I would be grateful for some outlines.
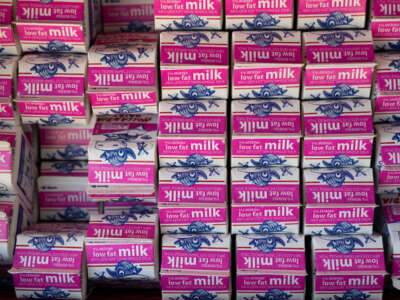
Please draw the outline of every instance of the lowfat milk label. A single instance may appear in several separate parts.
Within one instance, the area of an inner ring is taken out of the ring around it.
[[[165,31],[160,33],[160,50],[161,64],[184,64],[207,65],[229,65],[229,53],[228,32],[218,32],[196,31],[189,32],[181,31],[174,32],[170,31]]]
[[[214,134],[225,134],[227,125],[227,102],[224,100],[188,100],[183,102],[179,100],[175,100],[173,101],[163,101],[159,103],[159,128],[160,134],[199,134],[203,135]]]
[[[396,122],[400,120],[400,95],[395,92],[383,92],[377,91],[374,95],[373,101],[374,111],[374,123],[391,122]]]
[[[370,62],[374,62],[374,48],[371,31],[365,30],[342,30],[339,31],[304,32],[303,35],[306,58],[308,63],[339,63]]]
[[[379,194],[386,193],[393,194],[398,193],[399,189],[400,175],[400,168],[398,167],[392,167],[380,166],[377,170],[378,174],[377,183],[377,193]]]
[[[208,204],[207,207],[199,207],[199,205],[192,204],[180,205],[174,205],[176,206],[159,204],[158,208],[159,208],[160,223],[161,233],[176,234],[205,233],[227,233],[229,220],[228,217],[228,212],[226,204],[219,205],[213,204],[215,205]]]
[[[0,56],[0,67],[1,65],[0,74],[1,78],[0,79],[0,98],[8,99],[13,97],[13,90],[14,80],[17,74],[16,75],[17,64],[18,58],[14,56]],[[7,113],[4,107],[0,112],[0,117],[8,117],[13,116],[12,109],[11,112],[8,108]],[[0,33],[1,35],[1,28]],[[1,43],[0,46],[1,48]]]
[[[376,17],[383,17],[400,16],[400,7],[398,2],[394,0],[374,0],[372,1],[373,11],[373,16]]]
[[[232,97],[235,99],[257,99],[280,98],[299,98],[302,69],[303,65],[301,64],[290,64],[286,65],[278,64],[251,64],[236,64],[234,67],[232,77]]]
[[[189,165],[185,168],[181,167],[177,168],[162,168],[159,170],[158,199],[158,203],[172,204],[176,203],[195,204],[217,204],[215,203],[225,204],[227,200],[227,169],[218,167],[213,168],[191,166]]]
[[[155,29],[158,30],[221,30],[223,21],[223,1],[219,0],[195,0],[187,1],[179,0],[172,2],[168,0],[154,0],[154,7]]]
[[[11,0],[5,0],[4,2],[3,0],[0,6],[0,24],[7,24],[5,25],[11,24],[12,20],[13,6],[13,1]]]
[[[400,166],[400,126],[393,125],[389,124],[377,124],[375,128],[377,132],[376,147],[376,151],[379,152],[380,159],[382,166]]]
[[[248,0],[244,1],[236,0],[227,0],[225,3],[225,20],[227,29],[241,30],[245,29],[254,30],[277,29],[293,29],[293,10],[295,3],[291,0],[279,0],[268,1]]]
[[[375,63],[357,63],[356,65],[352,64],[310,64],[306,66],[303,82],[302,98],[311,100],[330,99],[359,98],[370,98],[371,90],[373,79]]]
[[[377,66],[377,70],[376,77],[378,90],[384,92],[396,92],[400,91],[400,77],[399,73],[400,69],[400,54],[392,54],[378,53],[376,57]]]
[[[7,25],[0,25],[0,49],[2,49],[1,54],[4,55],[20,55],[21,53],[21,49],[20,45],[16,39],[16,35],[11,24]]]
[[[239,204],[300,204],[300,193],[299,170],[300,169],[288,167],[272,167],[268,168],[232,168],[231,173],[231,178],[232,182],[231,191],[232,203]]]
[[[301,35],[300,31],[249,31],[233,31],[232,36],[232,44],[233,58],[235,63],[302,63]]]
[[[230,270],[231,239],[230,235],[222,234],[200,234],[196,235],[186,234],[180,235],[163,235],[162,240],[162,253],[161,274],[165,274],[180,270],[188,271],[223,272],[229,272]]]
[[[300,101],[284,99],[280,100],[264,100],[258,99],[260,100],[235,100],[231,102],[231,106],[232,116],[231,118],[233,134],[256,134],[260,133],[277,134],[290,134],[301,135]]]
[[[393,18],[372,18],[370,27],[372,32],[374,43],[375,50],[400,50],[400,23],[399,19]]]
[[[354,28],[364,28],[365,26],[367,6],[367,0],[306,0],[299,3],[298,11],[297,28],[310,30],[321,29],[329,30],[333,29]]]

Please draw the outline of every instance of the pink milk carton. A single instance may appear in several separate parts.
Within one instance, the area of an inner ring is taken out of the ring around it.
[[[375,126],[377,134],[376,143],[376,154],[378,154],[377,158],[381,166],[400,166],[400,126],[396,125],[388,124],[376,124]]]
[[[233,68],[232,79],[232,99],[245,99],[288,98],[299,98],[301,78],[303,64],[272,64],[236,63]]]
[[[14,1],[12,0],[5,0],[7,1],[3,1],[0,5],[0,24],[7,24],[5,25],[11,24],[12,20],[13,12],[13,7]]]
[[[161,64],[187,64],[210,65],[229,65],[229,32],[220,32],[194,31],[190,32],[180,31],[166,31],[160,33],[160,58]]]
[[[312,99],[316,100],[323,99],[363,98],[370,98],[371,88],[373,81],[375,63],[358,63],[356,64],[345,63],[341,64],[310,64],[306,65],[303,81],[302,92],[302,99]]]
[[[18,96],[23,97],[42,96],[67,97],[83,97],[85,92],[86,84],[86,78],[87,59],[86,55],[74,54],[56,54],[26,54],[19,62],[18,87]]]
[[[219,0],[197,0],[189,1],[179,0],[172,2],[168,0],[154,0],[154,8],[155,28],[157,31],[164,30],[221,30],[223,22],[223,1]]]
[[[137,31],[142,32],[154,30],[154,0],[145,0],[133,1],[129,0],[111,1],[103,0],[102,2],[103,24],[105,32],[130,32]]]
[[[55,126],[41,125],[39,128],[41,158],[47,160],[88,160],[88,148],[92,134],[95,119],[93,118],[91,122],[87,125],[82,125],[78,126],[66,124]]]
[[[226,135],[211,135],[207,136],[191,135],[160,135],[158,138],[158,144],[159,162],[161,167],[192,166],[225,167],[227,158],[226,139]]]
[[[252,30],[279,29],[293,29],[293,10],[295,5],[293,0],[275,1],[253,1],[227,0],[225,3],[225,17],[226,29],[237,30],[249,29]]]
[[[1,75],[0,82],[0,99],[9,101],[14,95],[16,89],[17,71],[17,67],[18,57],[14,56],[0,56],[0,77]],[[3,114],[6,118],[11,115],[11,111],[6,109],[0,111],[0,119]]]
[[[208,204],[227,204],[227,171],[225,168],[215,167],[193,167],[189,165],[185,168],[162,168],[159,170],[158,199],[158,203],[163,205],[186,204],[197,204],[203,206],[208,206]]]
[[[381,300],[383,294],[384,278],[386,274],[382,237],[377,235],[351,235],[347,236],[314,236],[312,239],[312,263],[314,275],[313,282],[313,299],[318,300],[326,299],[330,297],[337,299],[341,298],[344,299],[348,298]]]
[[[154,43],[144,43],[140,42],[134,43],[128,43],[101,44],[96,44],[92,46],[88,54],[88,59],[89,63],[88,70],[88,85],[91,87],[124,87],[129,88],[133,87],[154,88],[157,84],[157,45]]]
[[[365,27],[367,8],[367,0],[352,0],[348,1],[326,0],[320,1],[310,0],[300,1],[298,8],[297,25],[297,29],[306,29],[308,30],[323,29],[327,30],[332,29],[355,28],[359,28],[361,29]]]
[[[14,257],[13,268],[9,271],[13,275],[16,294],[17,298],[29,298],[38,299],[52,297],[61,297],[67,299],[86,299],[86,271],[83,244],[84,243],[85,231],[76,229],[59,229],[51,231],[36,230],[26,231],[18,235]]]
[[[163,101],[159,103],[159,131],[161,135],[176,134],[182,134],[215,135],[213,134],[222,135],[226,134],[227,120],[227,102],[224,100],[188,100],[184,101],[178,100],[173,101]]]
[[[376,56],[377,67],[376,72],[377,90],[383,92],[400,92],[400,54],[392,53],[378,53]]]
[[[11,24],[7,25],[0,25],[0,44],[1,54],[4,55],[21,55],[22,52],[20,43],[17,37],[17,33],[14,30],[13,26]]]
[[[376,187],[376,194],[385,194],[387,193],[392,194],[398,194],[400,191],[400,167],[396,166],[386,167],[388,166],[383,166],[378,161],[375,169],[376,173],[377,180]]]
[[[367,30],[344,30],[340,31],[303,32],[303,37],[306,59],[308,63],[343,63],[366,62],[374,62],[374,46],[371,31]]]
[[[400,7],[398,2],[394,0],[371,0],[370,3],[371,16],[378,18],[385,17],[399,17],[400,15]]]
[[[272,100],[263,100],[235,100],[231,102],[231,118],[232,134],[272,134],[276,135],[289,133],[293,135],[301,135],[300,102],[297,100]]]
[[[400,289],[400,284],[399,280],[400,272],[400,235],[399,220],[400,222],[399,213],[399,206],[397,205],[386,206],[385,219],[383,225],[385,229],[384,236],[386,244],[385,245],[385,253],[390,267],[392,283],[395,289]],[[389,210],[391,212],[388,214]]]
[[[5,100],[0,100],[0,121],[1,127],[0,132],[4,133],[5,130],[9,130],[13,128],[15,126],[19,126],[21,122],[18,112],[13,104],[13,101],[10,99],[3,99]]]
[[[146,197],[144,197],[148,195],[138,195],[141,197],[134,197],[130,196],[120,197],[119,200],[111,200],[103,202],[103,210],[104,214],[121,214],[125,213],[142,214],[146,214],[157,213],[157,204],[154,202],[156,201],[155,194]]]
[[[400,18],[372,18],[370,25],[370,30],[371,28],[375,49],[376,50],[396,50],[400,49]]]
[[[232,36],[232,55],[235,63],[302,63],[301,35],[301,31],[261,31],[233,31]]]
[[[161,85],[162,99],[176,100],[219,99],[228,99],[229,89],[229,66],[217,66],[209,65],[205,66],[193,65],[161,65],[160,69],[161,75]]]
[[[187,204],[183,204],[179,203],[175,204],[167,203],[161,203],[158,205],[160,220],[161,234],[183,234],[204,233],[228,233],[228,226],[229,222],[227,204],[212,204],[200,205],[195,203]]]
[[[132,88],[127,90],[95,89],[90,89],[88,93],[94,115],[107,117],[108,115],[131,114],[141,114],[146,113],[156,114],[158,111],[157,107],[158,99],[158,90],[153,88],[143,89],[136,89]]]
[[[253,234],[249,235],[238,235],[236,239],[236,265],[237,269],[236,286],[237,290],[236,297],[239,300],[245,300],[254,297],[261,299],[275,298],[280,299],[291,299],[300,300],[304,299],[305,289],[306,269],[305,246],[304,236],[292,234],[264,234],[260,235]]]
[[[375,88],[372,100],[372,102],[374,109],[374,123],[391,122],[396,122],[400,120],[400,94],[395,92],[380,92]]]
[[[384,193],[382,194],[377,194],[376,196],[378,200],[378,202],[382,207],[389,206],[396,206],[400,204],[400,194],[396,193]]]
[[[375,204],[373,172],[371,168],[346,168],[328,169],[320,168],[318,169],[305,169],[303,175],[304,181],[303,194],[306,204],[304,219],[304,234],[330,235],[349,234],[372,234]]]

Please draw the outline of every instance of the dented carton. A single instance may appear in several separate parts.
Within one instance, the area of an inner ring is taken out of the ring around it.
[[[20,55],[22,52],[21,46],[16,32],[14,31],[14,27],[10,24],[6,25],[0,25],[0,47],[3,48],[2,52],[2,55]]]
[[[376,74],[377,90],[383,92],[400,92],[400,54],[392,53],[378,53],[376,56],[377,67],[376,70]]]
[[[162,30],[221,30],[223,22],[223,1],[219,0],[197,0],[189,1],[179,0],[172,2],[168,0],[154,0],[154,9],[155,29],[159,31]]]
[[[218,66],[208,65],[204,66],[192,65],[161,65],[160,69],[161,75],[161,83],[162,99],[176,100],[217,99],[228,99],[229,91],[229,66]]]
[[[330,31],[308,32],[303,32],[304,50],[307,63],[343,63],[366,62],[374,62],[374,48],[371,30],[342,30],[340,31]]]
[[[332,29],[355,28],[361,29],[365,27],[367,8],[367,0],[325,0],[321,1],[317,0],[307,0],[299,2],[297,20],[297,29],[305,29],[309,30],[322,29]]]
[[[233,31],[232,36],[232,55],[235,63],[302,63],[301,32],[297,31]]]
[[[372,18],[370,24],[370,28],[372,32],[375,50],[389,50],[391,51],[400,49],[400,18]]]
[[[216,135],[222,135],[226,134],[227,124],[227,101],[223,100],[187,100],[183,102],[179,100],[171,101],[160,101],[159,108],[159,131],[161,135],[176,134]]]
[[[160,33],[160,60],[161,64],[186,64],[209,65],[229,65],[229,44],[228,40],[229,36],[229,32],[218,32],[196,31],[189,32],[185,31],[166,31]]]

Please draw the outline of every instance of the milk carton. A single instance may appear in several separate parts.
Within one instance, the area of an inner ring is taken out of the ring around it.
[[[0,6],[0,24],[11,24],[13,11],[13,0],[7,0],[3,2],[2,2]]]
[[[400,152],[400,126],[396,125],[386,124],[376,124],[375,126],[377,134],[376,145],[376,153],[380,155],[376,158],[379,160],[381,166],[400,166],[400,162],[399,158]]]
[[[132,114],[142,114],[147,113],[156,114],[158,111],[157,107],[158,99],[158,90],[153,88],[139,89],[130,88],[132,89],[123,90],[119,89],[118,90],[106,89],[108,90],[100,89],[90,89],[88,93],[94,115],[105,117],[109,115]]]
[[[172,3],[167,0],[154,0],[154,8],[155,28],[157,31],[162,30],[221,30],[223,22],[223,1],[219,0],[196,0],[190,1],[178,0]]]
[[[136,1],[124,0],[116,2],[112,2],[103,0],[102,2],[103,24],[105,32],[127,32],[138,31],[142,32],[154,30],[154,0],[144,0]]]
[[[104,214],[121,214],[125,213],[138,214],[146,214],[157,213],[157,207],[155,194],[149,196],[145,195],[138,195],[139,197],[128,196],[122,197],[116,200],[111,200],[103,202],[103,210]]]
[[[312,239],[312,262],[314,275],[313,282],[313,299],[323,300],[328,297],[343,298],[371,299],[378,300],[382,299],[385,272],[385,263],[382,240],[382,236],[372,235],[351,235],[347,236],[314,236]]]
[[[400,35],[399,31],[400,25],[400,19],[396,18],[372,18],[370,25],[370,30],[371,28],[375,49],[376,50],[391,50],[391,51],[400,49]]]
[[[236,255],[237,277],[236,276],[237,299],[244,300],[252,297],[278,299],[304,299],[306,273],[305,250],[305,245],[304,236],[292,234],[266,234],[258,235],[253,234],[249,235],[238,235],[236,241]]]
[[[341,31],[331,31],[309,32],[304,32],[303,37],[306,59],[308,63],[341,63],[364,62],[374,62],[374,48],[371,31],[367,30],[343,30]]]
[[[400,94],[395,92],[380,92],[375,88],[372,100],[372,102],[374,109],[374,123],[389,122],[396,122],[400,120]]]
[[[392,194],[398,194],[400,190],[400,167],[396,166],[389,167],[385,166],[381,166],[381,163],[377,162],[376,172],[377,182],[376,187],[377,185],[376,194],[385,194],[387,193]]]
[[[232,36],[232,55],[235,63],[302,63],[301,35],[300,31],[248,31],[233,31]]]
[[[13,27],[10,23],[9,25],[0,25],[0,47],[3,49],[1,53],[5,55],[20,55],[22,51],[21,46],[16,33]]]
[[[4,56],[6,55],[0,57],[0,67],[1,65],[0,72],[1,77],[0,80],[0,99],[6,100],[10,100],[14,95],[14,91],[16,90],[17,68],[18,57],[12,56]],[[6,112],[2,110],[0,113],[3,114]],[[7,117],[10,113],[4,115]]]
[[[92,46],[88,54],[88,59],[89,63],[88,70],[88,83],[89,87],[124,87],[129,88],[133,87],[154,88],[157,84],[157,45],[154,43],[144,43],[140,42],[134,43],[121,42],[110,44],[96,44]]]
[[[170,31],[160,32],[160,58],[161,64],[187,64],[210,65],[229,65],[229,53],[228,32],[222,32],[192,31],[193,32],[178,31],[174,32]]]
[[[279,98],[299,98],[302,69],[303,65],[301,64],[264,64],[238,63],[234,65],[232,77],[232,98],[237,99],[256,99]]]
[[[237,30],[248,29],[253,30],[278,29],[293,29],[293,17],[294,1],[290,0],[286,1],[251,1],[227,0],[225,3],[225,21],[227,29]]]
[[[312,99],[316,100],[323,99],[363,98],[370,98],[371,88],[373,81],[375,63],[344,64],[310,64],[306,65],[303,81],[302,99]]]
[[[387,231],[386,236],[385,242],[387,242],[385,252],[388,262],[392,276],[391,277],[393,286],[397,289],[400,289],[399,283],[400,267],[400,229],[397,223],[400,221],[399,214],[399,206],[398,205],[394,206],[388,206],[387,212],[385,212],[385,216],[384,225]],[[389,209],[396,213],[395,218],[391,217],[388,213]]]
[[[181,99],[186,100],[209,99],[228,99],[229,85],[229,66],[217,66],[209,65],[205,66],[191,65],[161,65],[160,69],[161,75],[161,83],[162,99],[177,100]]]
[[[392,53],[393,54],[387,53],[378,53],[376,56],[377,67],[376,71],[377,89],[382,92],[400,92],[400,54]]]
[[[361,29],[365,27],[367,8],[367,0],[351,0],[347,1],[325,0],[322,1],[306,0],[298,4],[297,29],[305,29],[309,30],[322,29],[360,28]]]
[[[225,135],[212,135],[208,136],[188,135],[160,135],[158,138],[158,144],[159,162],[161,167],[192,166],[225,167],[227,158],[226,139]]]
[[[161,135],[177,134],[215,135],[213,134],[221,135],[226,134],[227,120],[227,102],[224,100],[188,100],[184,101],[176,100],[174,101],[162,101],[159,105],[159,131]]]
[[[42,96],[67,97],[80,97],[84,96],[86,84],[85,78],[86,74],[87,60],[86,55],[72,54],[59,54],[51,53],[49,54],[26,54],[19,62],[18,87],[18,95],[21,97]]]
[[[304,181],[303,194],[306,204],[304,219],[304,234],[328,235],[343,234],[371,234],[373,225],[375,204],[373,172],[371,168],[351,168],[325,169],[322,168],[318,169],[305,169],[303,175]]]
[[[300,105],[300,101],[296,100],[289,100],[285,99],[281,100],[263,100],[235,100],[231,102],[231,124],[233,134],[272,134],[276,135],[289,133],[293,135],[301,135]]]
[[[84,243],[85,231],[76,229],[60,229],[58,230],[48,231],[38,230],[26,231],[18,235],[14,257],[13,268],[9,271],[13,276],[16,293],[17,298],[31,298],[36,299],[47,298],[86,299],[86,271],[83,244]]]
[[[400,9],[399,5],[396,1],[388,0],[372,0],[370,3],[370,8],[372,12],[371,15],[378,18],[383,17],[399,17],[400,15]]]

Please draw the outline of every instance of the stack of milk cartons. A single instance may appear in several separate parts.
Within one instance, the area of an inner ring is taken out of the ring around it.
[[[381,300],[383,296],[384,280],[386,273],[385,261],[382,237],[378,235],[344,235],[340,236],[312,236],[312,268],[314,276],[313,281],[313,299],[317,300],[330,299],[362,299]]]
[[[231,156],[232,172],[232,232],[245,234],[250,233],[266,233],[281,232],[300,233],[299,224],[301,200],[300,195],[299,167],[301,130],[300,101],[288,98],[299,98],[302,67],[301,40],[301,33],[297,31],[235,31],[233,35],[232,57],[234,62],[233,77],[233,97],[238,100],[232,101],[231,129],[232,133]]]
[[[216,299],[227,300],[231,299],[232,286],[231,283],[231,236],[224,234],[185,234],[181,235],[163,235],[162,240],[162,253],[161,272],[162,300],[179,299]]]
[[[0,7],[0,43],[1,55],[21,55],[21,49],[19,41],[16,34],[15,29],[12,24],[14,11],[16,3],[16,0],[7,0],[1,2]]]
[[[226,144],[227,112],[226,100],[228,96],[229,78],[229,65],[228,32],[209,32],[203,31],[191,32],[166,32],[160,34],[161,75],[162,100],[159,105],[159,133],[158,144],[160,165],[159,176],[159,205],[161,233],[228,233],[227,188],[227,148]]]
[[[240,300],[255,299],[289,299],[300,300],[305,299],[306,275],[306,266],[305,237],[301,235],[287,233],[285,234],[276,234],[267,233],[263,234],[238,235],[236,238],[236,299]]]
[[[136,282],[141,287],[159,286],[159,245],[158,218],[157,214],[145,214],[124,213],[120,214],[114,214],[92,215],[90,221],[86,238],[85,243],[88,271],[88,278],[96,283],[128,284],[131,288]]]

